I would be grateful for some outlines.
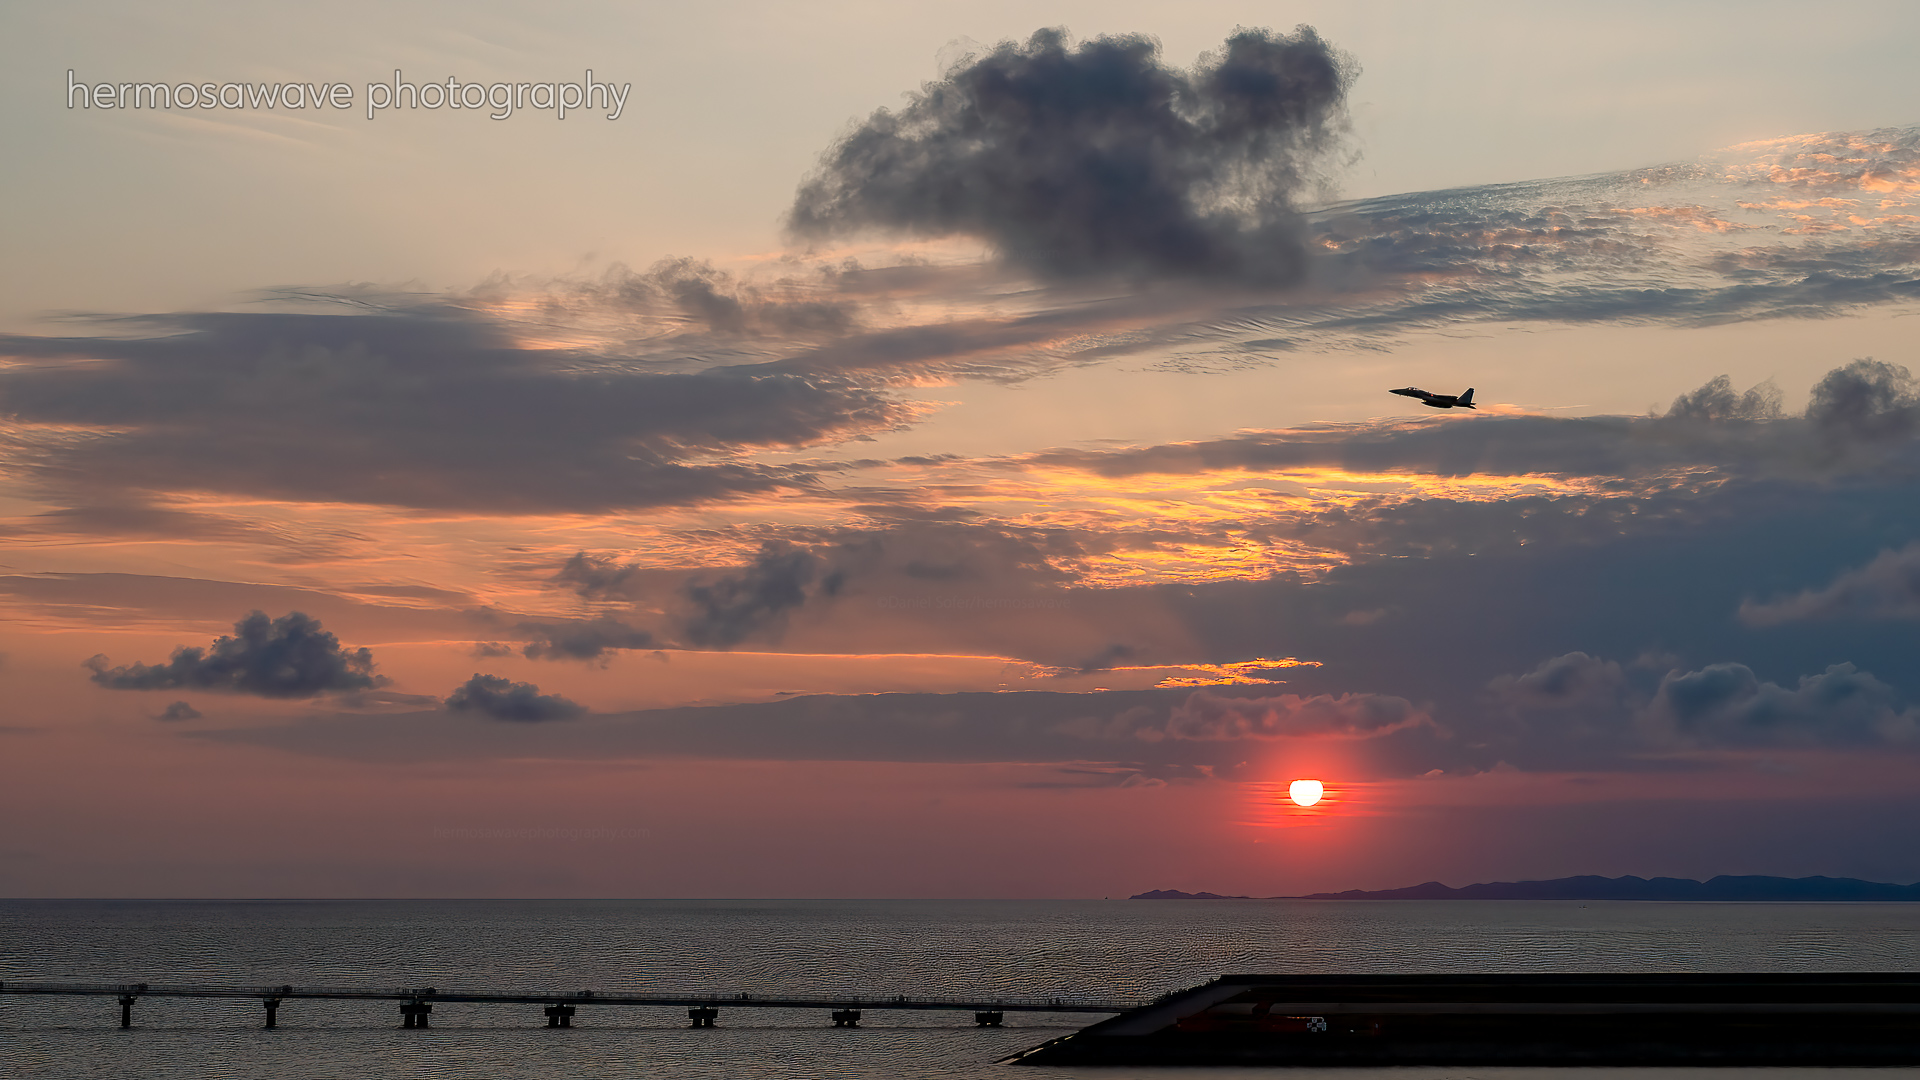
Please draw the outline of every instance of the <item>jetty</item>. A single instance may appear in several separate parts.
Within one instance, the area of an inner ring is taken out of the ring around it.
[[[303,999],[390,1001],[397,1003],[403,1029],[429,1029],[435,1004],[464,1003],[524,1004],[542,1007],[546,1027],[569,1028],[581,1008],[649,1007],[685,1008],[692,1028],[714,1027],[723,1009],[795,1009],[826,1010],[832,1027],[857,1028],[865,1012],[883,1010],[970,1012],[977,1027],[999,1027],[1008,1012],[1067,1013],[1122,1013],[1141,1004],[1071,998],[962,997],[902,994],[885,996],[729,994],[579,990],[570,992],[443,989],[432,987],[390,988],[220,984],[71,982],[0,980],[0,995],[75,995],[117,998],[120,1028],[134,1027],[134,1007],[141,998],[250,999],[263,1006],[265,1028],[276,1028],[282,1003]]]
[[[1007,1058],[1005,1063],[1053,1066],[1633,1066],[1920,1066],[1920,972],[1872,973],[1716,973],[1233,975],[1181,992]]]

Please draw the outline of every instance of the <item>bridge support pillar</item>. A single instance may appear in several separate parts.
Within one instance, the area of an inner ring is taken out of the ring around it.
[[[976,1025],[982,1027],[998,1027],[1002,1025],[1003,1015],[1002,1011],[977,1011],[974,1015]]]
[[[862,1013],[859,1009],[843,1009],[830,1012],[833,1027],[858,1028]]]
[[[688,1015],[691,1021],[690,1027],[697,1028],[709,1028],[714,1027],[720,1011],[715,1007],[709,1006],[689,1008]]]
[[[265,1009],[264,1029],[275,1029],[277,1020],[277,1010],[282,1000],[275,997],[264,998],[262,1002]]]
[[[123,995],[118,999],[121,1009],[120,1026],[123,1030],[131,1027],[131,1011],[136,998],[132,995]]]
[[[544,1012],[547,1018],[547,1026],[551,1028],[570,1028],[572,1018],[576,1011],[576,1006],[560,1004],[545,1007]]]
[[[400,1010],[403,1017],[403,1028],[420,1028],[424,1029],[430,1027],[429,1016],[432,1010],[432,1003],[414,1000],[401,1003]]]

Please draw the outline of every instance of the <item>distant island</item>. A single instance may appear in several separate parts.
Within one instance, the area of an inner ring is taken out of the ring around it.
[[[1206,900],[1229,899],[1252,899],[1246,896],[1229,896],[1208,892],[1188,893],[1177,890],[1155,890],[1135,895],[1129,899],[1166,900]]]
[[[1920,883],[1904,885],[1825,877],[1718,876],[1706,881],[1660,877],[1649,879],[1632,876],[1613,878],[1588,875],[1541,881],[1480,883],[1455,889],[1436,881],[1404,888],[1373,891],[1358,890],[1266,899],[1352,900],[1628,900],[1653,901],[1920,901]],[[1136,895],[1130,899],[1171,900],[1253,899],[1245,896],[1226,896],[1208,892],[1188,893],[1175,890],[1156,890]]]

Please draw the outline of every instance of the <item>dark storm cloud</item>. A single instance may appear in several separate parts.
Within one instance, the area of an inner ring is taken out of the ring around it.
[[[135,664],[112,669],[103,655],[86,661],[94,683],[112,690],[200,689],[281,698],[308,698],[327,693],[367,690],[385,682],[374,674],[370,649],[347,650],[314,619],[298,611],[273,620],[256,610],[235,624],[233,636],[220,636],[209,649],[183,647],[176,649],[168,663],[160,665]]]
[[[658,643],[651,632],[631,626],[615,618],[603,616],[595,619],[564,622],[521,623],[517,629],[531,639],[520,649],[525,658],[539,660],[559,660],[566,659],[604,663],[613,651],[654,648]]]
[[[987,241],[1010,263],[1052,278],[1123,276],[1139,279],[1196,279],[1264,285],[1289,283],[1301,277],[1307,259],[1293,200],[1309,187],[1346,130],[1343,100],[1357,69],[1306,26],[1289,35],[1243,29],[1189,72],[1164,65],[1156,41],[1137,35],[1102,37],[1073,46],[1060,30],[1039,31],[1024,43],[1005,42],[924,87],[899,112],[879,111],[825,153],[820,172],[801,187],[788,221],[797,235],[815,237],[871,228],[924,236],[970,235]]]
[[[1637,720],[1648,694],[1618,662],[1576,651],[1547,659],[1523,674],[1498,676],[1488,683],[1483,698],[1463,722],[1470,738],[1515,768],[1543,771],[1643,771],[1649,767],[1647,738]]]
[[[1813,388],[1806,416],[1825,437],[1834,443],[1879,442],[1909,439],[1920,425],[1920,391],[1907,367],[1866,358],[1830,372]]]
[[[1619,664],[1577,651],[1546,660],[1533,670],[1519,676],[1507,675],[1498,677],[1489,684],[1490,695],[1496,700],[1520,707],[1561,710],[1595,705],[1610,707],[1618,702],[1624,683],[1624,674]]]
[[[1287,535],[1336,545],[1350,560],[1312,578],[1206,586],[1189,597],[1168,593],[1169,617],[1198,637],[1206,654],[1294,655],[1323,661],[1324,667],[1288,672],[1290,686],[1338,690],[1357,685],[1422,701],[1468,702],[1491,677],[1532,670],[1546,656],[1577,652],[1624,661],[1647,652],[1678,654],[1671,664],[1734,657],[1781,685],[1845,659],[1920,698],[1909,639],[1872,620],[1789,621],[1762,626],[1733,617],[1744,601],[1817,591],[1832,581],[1836,567],[1864,565],[1891,538],[1901,545],[1920,533],[1920,484],[1909,470],[1880,474],[1835,478],[1822,474],[1726,481],[1646,495],[1624,486],[1619,497],[1573,496],[1478,502],[1439,499],[1305,518],[1322,524]],[[1350,623],[1350,614],[1383,611],[1376,619]],[[1115,619],[1109,635],[1128,625]]]
[[[1740,619],[1753,626],[1771,626],[1798,620],[1865,619],[1920,619],[1920,542],[1895,550],[1883,550],[1869,564],[1843,573],[1826,586],[1767,602],[1747,602],[1740,605]]]
[[[446,697],[446,709],[457,712],[473,712],[496,720],[530,723],[576,718],[586,712],[585,707],[560,695],[542,695],[535,684],[510,681],[505,678],[477,673]]]
[[[1726,662],[1683,674],[1675,672],[1664,679],[1648,713],[1668,734],[1686,745],[1733,746],[1870,746],[1911,743],[1916,730],[1916,712],[1905,706],[1896,690],[1849,663],[1831,665],[1821,675],[1803,676],[1793,690],[1762,680],[1745,665]]]
[[[1527,770],[1628,771],[1689,767],[1687,755],[1739,749],[1854,748],[1911,746],[1917,717],[1894,688],[1849,663],[1831,665],[1821,674],[1800,677],[1792,690],[1762,678],[1743,663],[1718,663],[1691,670],[1674,668],[1657,677],[1642,665],[1638,671],[1577,651],[1547,660],[1526,675],[1497,677],[1488,686],[1484,711],[1463,717],[1457,725],[1462,738],[1489,749],[1511,765]]]
[[[636,565],[620,563],[614,560],[580,551],[570,558],[551,579],[553,583],[565,585],[585,599],[594,600],[610,598],[635,598],[642,582],[642,569]]]
[[[760,633],[777,633],[789,613],[816,597],[834,597],[844,586],[846,571],[830,566],[820,555],[782,542],[768,542],[744,571],[707,582],[693,582],[684,587],[684,597],[690,609],[681,622],[682,635],[694,646],[728,648]]]
[[[1721,374],[1699,388],[1676,398],[1666,415],[1673,420],[1711,422],[1734,420],[1759,420],[1778,419],[1782,414],[1782,395],[1778,388],[1769,381],[1750,388],[1742,394],[1736,394],[1728,376]]]
[[[815,483],[806,470],[708,458],[744,449],[798,446],[852,437],[905,422],[911,411],[877,392],[827,377],[729,369],[693,374],[637,372],[588,354],[518,347],[497,327],[455,308],[418,307],[377,314],[346,315],[206,313],[104,323],[99,336],[74,338],[0,337],[0,354],[22,361],[0,371],[0,411],[18,425],[9,454],[18,468],[54,492],[106,493],[206,490],[303,501],[336,501],[513,513],[580,511],[687,504]]]

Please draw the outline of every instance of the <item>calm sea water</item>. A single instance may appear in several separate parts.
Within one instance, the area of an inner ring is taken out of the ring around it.
[[[326,984],[520,990],[629,990],[1147,998],[1231,972],[1647,971],[1920,970],[1920,904],[1713,904],[1464,902],[1134,901],[1048,902],[809,901],[132,902],[0,901],[0,979]],[[867,1012],[860,1030],[831,1029],[824,1012],[724,1009],[714,1030],[688,1030],[683,1010],[582,1006],[571,1030],[548,1030],[537,1006],[438,1004],[430,1031],[401,1030],[395,1002],[287,1001],[274,1031],[263,1031],[257,1002],[141,999],[134,1030],[119,1031],[114,999],[0,997],[0,1077],[223,1078],[628,1078],[982,1078],[1030,1080],[1077,1076],[1122,1080],[1127,1070],[999,1069],[992,1061],[1097,1019],[1082,1015],[1009,1014],[1004,1029],[975,1029],[968,1014]],[[1162,1080],[1183,1076],[1500,1077],[1555,1075],[1551,1070],[1394,1070],[1142,1070]],[[1581,1074],[1728,1076],[1737,1070],[1581,1070]],[[1818,1070],[1766,1070],[1767,1076],[1824,1075]]]

